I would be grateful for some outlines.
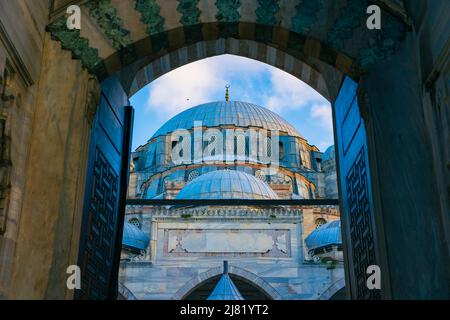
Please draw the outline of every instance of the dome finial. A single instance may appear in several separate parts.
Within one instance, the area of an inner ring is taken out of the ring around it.
[[[229,91],[230,85],[226,85],[225,88],[226,86],[226,92],[225,99],[228,103],[229,99]]]

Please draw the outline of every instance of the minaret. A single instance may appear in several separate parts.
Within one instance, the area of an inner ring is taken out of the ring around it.
[[[227,103],[229,100],[229,91],[230,85],[226,85],[226,90],[225,99]]]

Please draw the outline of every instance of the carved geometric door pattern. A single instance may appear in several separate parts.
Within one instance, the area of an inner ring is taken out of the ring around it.
[[[381,290],[369,290],[366,284],[368,276],[366,272],[369,265],[378,265],[374,212],[370,170],[368,164],[367,143],[365,125],[359,110],[357,95],[357,84],[349,78],[345,78],[333,108],[336,128],[336,147],[339,175],[340,179],[342,232],[345,245],[346,285],[352,299],[381,299]]]
[[[128,99],[119,82],[113,77],[102,82],[102,92],[99,106],[92,124],[90,150],[90,157],[88,163],[86,187],[79,254],[79,265],[81,269],[81,290],[76,291],[75,299],[115,299],[117,292],[117,276],[123,228],[123,217],[128,175],[132,118],[132,108],[128,106]]]

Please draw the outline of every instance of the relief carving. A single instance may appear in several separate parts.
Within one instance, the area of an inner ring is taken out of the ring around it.
[[[289,229],[282,229],[278,230],[274,229],[164,229],[164,244],[163,251],[166,256],[186,257],[190,256],[194,257],[217,256],[248,257],[291,257],[291,238]]]

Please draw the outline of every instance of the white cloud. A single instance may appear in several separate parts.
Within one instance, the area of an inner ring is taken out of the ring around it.
[[[290,74],[275,68],[271,68],[271,83],[273,88],[272,92],[268,94],[267,101],[267,107],[275,112],[279,112],[284,109],[296,109],[305,107],[313,103],[327,103],[327,100],[321,96],[313,89],[311,87]]]

